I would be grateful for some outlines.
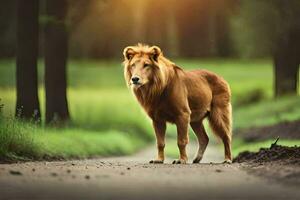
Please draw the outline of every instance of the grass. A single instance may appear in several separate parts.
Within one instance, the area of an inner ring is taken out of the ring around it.
[[[145,141],[139,138],[128,135],[129,133],[112,130],[103,132],[89,131],[71,128],[65,129],[44,129],[32,124],[24,123],[14,120],[7,120],[0,123],[0,160],[4,161],[27,160],[58,159],[81,158],[86,158],[98,155],[104,156],[119,155],[124,155],[132,153],[138,149],[145,145]]]
[[[254,126],[260,126],[271,125],[275,124],[279,122],[288,121],[292,121],[300,119],[300,96],[295,96],[293,97],[287,97],[276,99],[270,100],[272,99],[267,99],[263,101],[253,104],[248,105],[238,108],[234,112],[234,129],[240,128],[244,128]]]
[[[74,60],[70,61],[68,71],[68,98],[72,121],[72,126],[62,129],[52,129],[45,127],[37,127],[10,120],[14,114],[15,100],[15,69],[13,60],[0,60],[0,95],[1,101],[4,105],[3,114],[5,119],[0,128],[1,133],[0,146],[1,152],[0,157],[4,156],[14,158],[22,157],[40,159],[44,157],[70,158],[75,157],[88,157],[100,155],[112,155],[132,153],[154,139],[154,136],[150,121],[142,111],[130,92],[126,88],[123,78],[123,69],[120,61]],[[230,83],[233,95],[234,115],[234,128],[240,128],[273,124],[285,120],[294,120],[300,118],[299,97],[290,97],[272,101],[272,82],[273,78],[272,63],[268,60],[184,60],[180,59],[175,62],[186,69],[203,68],[213,71],[221,75]],[[42,61],[39,61],[39,97],[43,114],[45,102],[43,86],[43,68]],[[175,129],[172,125],[168,130],[168,136],[175,137]]]
[[[69,107],[72,119],[72,125],[81,129],[101,131],[113,129],[121,131],[125,131],[137,134],[142,138],[148,140],[152,138],[151,130],[152,130],[150,121],[140,108],[140,107],[127,89],[81,89],[83,88],[76,89],[70,88],[68,91]],[[14,89],[0,89],[1,95],[4,94],[1,101],[4,105],[3,111],[4,115],[11,118],[14,114],[15,98],[15,93]],[[44,91],[40,88],[40,98],[42,113],[44,113],[44,107],[45,103],[44,96]]]

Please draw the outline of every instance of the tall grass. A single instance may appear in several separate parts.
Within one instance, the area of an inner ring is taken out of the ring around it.
[[[32,125],[20,123],[14,120],[9,119],[5,119],[1,116],[0,127],[0,156],[1,160],[12,159],[33,159],[37,157],[36,153],[39,146],[33,140],[32,135],[36,129]]]
[[[45,159],[49,160],[54,159],[85,158],[99,155],[103,156],[118,155],[123,155],[132,153],[146,144],[144,140],[140,139],[125,132],[110,130],[104,132],[90,131],[72,128],[57,129],[51,128],[43,128],[27,123],[23,123],[17,120],[5,119],[2,118],[0,125],[0,161],[31,160],[40,160]]]

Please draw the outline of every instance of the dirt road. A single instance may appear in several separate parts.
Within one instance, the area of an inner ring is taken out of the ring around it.
[[[167,160],[167,164],[147,164],[148,160],[152,158],[154,154],[154,148],[151,148],[132,156],[111,158],[60,162],[34,162],[18,164],[0,164],[0,199],[109,199],[149,199],[153,200],[158,199],[229,199],[231,200],[236,199],[300,199],[300,193],[299,186],[284,185],[280,183],[254,176],[247,173],[240,164],[213,164],[209,162],[218,162],[222,161],[222,149],[212,145],[205,154],[204,163],[200,164],[174,165],[170,164],[172,160]],[[195,149],[194,145],[191,149]]]

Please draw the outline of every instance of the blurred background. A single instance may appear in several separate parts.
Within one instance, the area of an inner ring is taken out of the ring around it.
[[[126,46],[141,43],[160,46],[166,56],[185,69],[205,68],[223,76],[231,84],[234,112],[234,155],[245,149],[254,149],[267,144],[280,134],[282,144],[291,145],[299,144],[299,124],[300,114],[299,87],[300,39],[300,0],[187,0],[183,1],[167,0],[28,0],[1,0],[0,5],[0,101],[1,122],[0,155],[6,159],[30,159],[84,157],[100,155],[121,155],[135,152],[154,140],[150,121],[143,113],[123,80],[122,51]],[[168,135],[173,141],[176,135],[174,127],[169,127]],[[170,155],[177,154],[176,145],[171,145],[168,151]]]
[[[140,1],[130,0],[69,0],[64,11],[66,15],[64,19],[68,30],[69,50],[69,57],[73,58],[102,59],[120,58],[120,48],[140,42],[159,45],[169,57],[207,58],[212,57],[257,58],[269,57],[276,50],[278,41],[291,34],[294,28],[295,42],[299,24],[298,16],[299,4],[297,0],[291,0],[287,3],[279,0],[250,1],[242,0],[189,0],[182,2],[171,0],[164,0],[159,3],[153,0],[144,0]],[[1,1],[1,58],[16,57],[16,46],[17,0]],[[39,30],[43,30],[49,20],[46,9],[46,1],[41,0],[39,4]],[[44,56],[44,40],[40,33],[39,56]]]

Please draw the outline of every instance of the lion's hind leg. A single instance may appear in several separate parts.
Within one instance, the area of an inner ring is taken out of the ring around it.
[[[197,137],[198,141],[198,150],[196,155],[193,161],[193,163],[199,163],[202,159],[204,153],[208,144],[209,140],[209,139],[206,132],[202,122],[202,120],[198,122],[191,122],[190,124],[194,132]]]

